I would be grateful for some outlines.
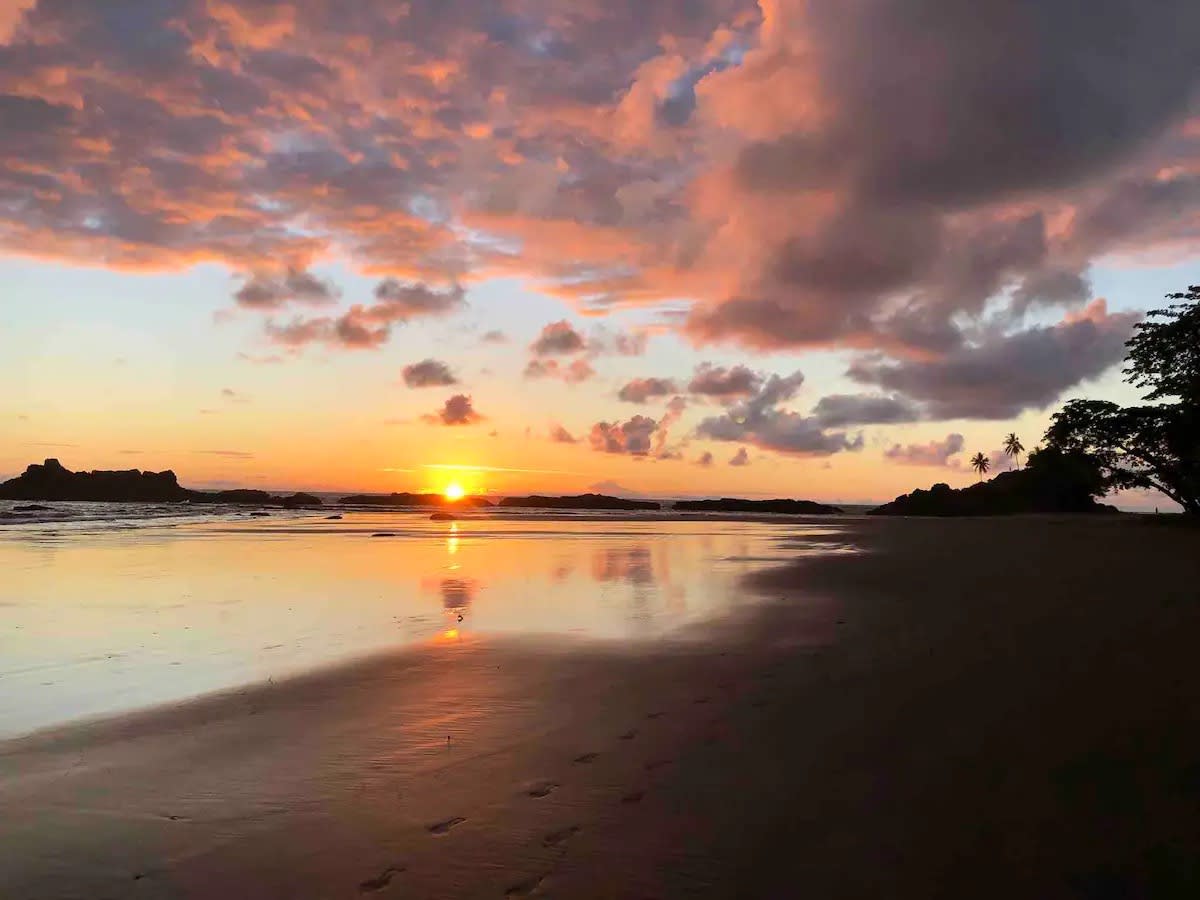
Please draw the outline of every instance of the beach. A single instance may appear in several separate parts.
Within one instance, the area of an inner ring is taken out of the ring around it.
[[[755,524],[690,522],[676,544],[661,526],[584,523],[568,538],[536,538],[548,555],[602,526],[610,542],[590,545],[586,580],[535,578],[495,609],[540,611],[505,630],[515,613],[486,622],[484,575],[465,573],[447,596],[441,569],[431,589],[437,612],[398,640],[357,643],[355,660],[293,669],[213,688],[203,696],[83,721],[65,721],[0,743],[0,896],[9,897],[993,897],[1193,897],[1200,878],[1200,688],[1194,673],[1200,614],[1198,532],[1132,516],[937,520],[845,518]],[[334,608],[379,629],[355,604],[366,563],[330,573]],[[621,615],[570,614],[573,591],[596,598],[592,613],[618,598]],[[453,601],[471,577],[480,583],[460,630]],[[403,538],[369,536],[352,536],[368,556]],[[231,541],[269,541],[247,524]],[[485,532],[476,546],[516,546]],[[490,570],[514,554],[502,550],[485,557]],[[720,546],[701,552],[708,529]]]

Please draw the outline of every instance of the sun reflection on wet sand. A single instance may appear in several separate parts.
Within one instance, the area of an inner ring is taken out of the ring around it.
[[[754,599],[737,587],[738,577],[773,557],[795,556],[804,526],[734,522],[536,521],[469,519],[447,525],[404,514],[347,513],[343,521],[314,520],[208,523],[81,535],[52,530],[0,534],[0,679],[0,735],[76,717],[127,709],[287,675],[347,658],[427,641],[456,642],[466,636],[576,634],[602,639],[657,640]]]

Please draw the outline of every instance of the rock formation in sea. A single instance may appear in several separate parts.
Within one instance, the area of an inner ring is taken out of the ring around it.
[[[320,507],[323,501],[311,494],[297,493],[287,496],[274,495],[262,490],[238,489],[210,492],[190,490],[180,486],[173,471],[154,472],[134,470],[74,472],[64,467],[59,460],[51,458],[40,464],[30,464],[23,474],[0,484],[0,499],[54,501],[139,502],[188,502],[196,504],[220,504],[266,506],[283,506],[287,508]]]

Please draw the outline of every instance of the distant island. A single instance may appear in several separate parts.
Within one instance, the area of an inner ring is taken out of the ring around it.
[[[592,493],[586,493],[581,495],[559,496],[550,496],[534,495],[519,497],[507,497],[499,501],[498,507],[515,508],[567,509],[604,510],[661,510],[661,504],[651,501],[633,500]]]
[[[395,492],[387,495],[356,494],[342,497],[338,501],[341,505],[354,506],[401,507],[492,507],[492,502],[483,497],[473,496],[466,496],[456,500],[450,500],[441,494],[424,493]]]
[[[822,515],[839,514],[844,511],[837,507],[806,500],[782,499],[756,500],[740,498],[723,498],[719,499],[689,500],[677,501],[672,508],[681,511],[741,512],[768,513],[798,515]]]
[[[38,501],[153,502],[279,506],[287,508],[318,507],[322,505],[320,498],[304,493],[274,495],[262,490],[240,489],[211,492],[191,490],[181,487],[173,471],[154,472],[134,470],[75,472],[67,469],[56,459],[50,458],[39,464],[30,464],[23,474],[0,484],[0,499]]]
[[[1101,477],[1094,464],[1084,455],[1044,449],[1031,453],[1026,468],[1001,473],[991,479],[960,489],[953,489],[944,483],[934,484],[930,490],[918,489],[870,511],[869,515],[890,516],[978,516],[1032,513],[1116,513],[1115,507],[1095,501],[1095,496],[1101,492]]]

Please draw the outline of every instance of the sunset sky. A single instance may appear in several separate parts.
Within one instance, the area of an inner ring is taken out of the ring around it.
[[[434,0],[338,2],[331,0],[0,0],[0,477],[53,455],[70,468],[173,468],[185,485],[372,491],[440,489],[455,480],[471,491],[769,495],[867,503],[940,481],[970,483],[969,455],[997,452],[1009,430],[1033,448],[1060,401],[1078,395],[1137,402],[1119,377],[1124,342],[1143,312],[1200,277],[1200,65],[1195,64],[1200,5],[1193,0],[1029,0]]]

